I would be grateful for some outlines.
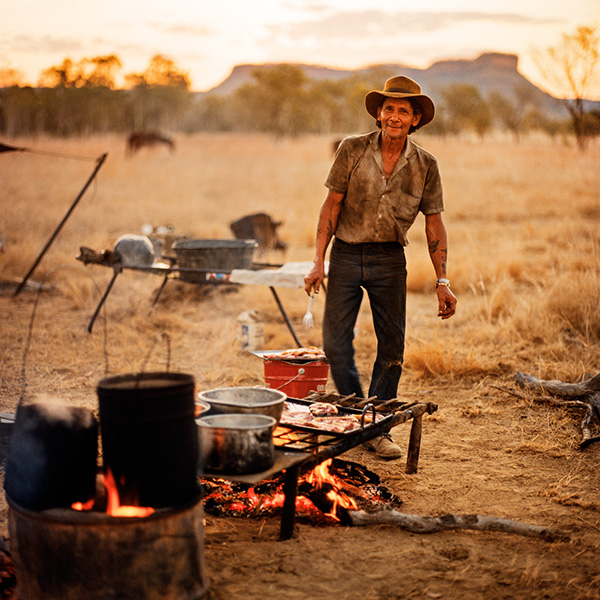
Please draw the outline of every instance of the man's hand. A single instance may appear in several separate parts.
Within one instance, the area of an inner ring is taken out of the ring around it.
[[[315,294],[318,294],[321,284],[325,278],[325,273],[324,264],[317,262],[315,262],[310,272],[305,276],[304,281],[305,285],[304,289],[309,296],[313,290]]]
[[[449,286],[445,285],[439,285],[437,289],[438,303],[438,316],[443,320],[447,319],[455,314],[456,310],[457,299],[451,291]]]

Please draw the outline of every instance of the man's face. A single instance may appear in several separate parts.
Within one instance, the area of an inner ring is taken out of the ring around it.
[[[410,102],[406,99],[386,98],[377,112],[378,119],[381,123],[382,133],[392,139],[399,139],[407,136],[411,126],[416,126],[419,122],[421,118],[420,114],[414,112],[413,108]]]

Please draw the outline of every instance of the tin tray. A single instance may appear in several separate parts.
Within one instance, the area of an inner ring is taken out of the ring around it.
[[[271,360],[293,364],[308,364],[314,362],[318,362],[327,363],[325,356],[318,358],[281,358],[279,355],[284,351],[280,350],[268,350],[266,351],[254,351],[251,353],[262,359],[267,360]]]
[[[323,427],[312,427],[308,425],[300,425],[293,423],[285,423],[283,415],[277,427],[279,427],[293,431],[301,431],[318,435],[325,435],[339,437],[344,437],[352,435],[362,430],[367,429],[376,423],[378,424],[387,419],[391,419],[391,415],[384,416],[375,411],[375,407],[371,404],[367,404],[362,410],[348,407],[335,406],[338,410],[338,416],[360,416],[361,420],[359,423],[359,427],[351,430],[342,432],[330,430]],[[308,406],[314,403],[314,401],[287,397],[286,403]],[[370,411],[372,415],[372,421],[366,424],[364,421]],[[323,417],[324,420],[328,417]]]

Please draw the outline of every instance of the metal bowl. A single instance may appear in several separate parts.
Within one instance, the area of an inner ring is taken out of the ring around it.
[[[196,419],[200,452],[200,467],[202,471],[225,474],[243,474],[260,472],[268,469],[273,465],[275,456],[272,435],[277,422],[273,417],[257,414],[217,414]]]
[[[194,417],[197,418],[205,416],[209,414],[211,407],[209,403],[202,400],[196,400],[195,403]]]
[[[201,392],[197,396],[197,400],[208,403],[211,408],[207,415],[226,414],[243,414],[266,415],[274,418],[278,424],[282,414],[284,405],[287,396],[283,391],[262,387],[233,387],[229,388],[219,388]]]

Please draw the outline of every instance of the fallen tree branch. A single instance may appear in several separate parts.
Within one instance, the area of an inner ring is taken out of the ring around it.
[[[523,387],[549,393],[555,396],[559,396],[565,398],[575,398],[583,396],[592,395],[596,392],[600,392],[600,373],[581,382],[577,383],[566,383],[556,380],[542,380],[530,375],[517,372],[514,377],[517,384]]]
[[[527,400],[533,400],[544,401],[557,406],[581,408],[587,409],[589,405],[579,400],[566,400],[546,395],[533,396],[517,390],[494,385],[490,385],[491,388],[497,389],[515,397]]]
[[[594,415],[594,411],[591,405],[586,405],[586,413],[582,421],[581,426],[582,434],[582,438],[580,442],[580,446],[582,449],[588,446],[597,441],[600,441],[600,435],[592,436],[590,426],[592,420]]]
[[[465,529],[487,531],[497,531],[539,538],[549,541],[567,541],[571,538],[567,533],[547,527],[527,524],[502,518],[475,514],[467,515],[455,515],[449,514],[436,517],[423,516],[401,513],[387,505],[370,513],[364,510],[348,511],[349,517],[352,524],[358,526],[383,524],[396,525],[414,533],[431,533],[446,530]]]
[[[594,418],[600,423],[600,373],[579,383],[566,383],[555,380],[543,380],[518,372],[515,375],[515,382],[523,388],[543,394],[541,399],[563,406],[575,406],[585,408],[585,414],[580,425],[582,436],[579,447],[582,449],[600,440],[600,435],[591,435],[591,424]],[[513,394],[519,396],[519,392],[513,392]],[[545,396],[546,392],[553,396]]]

